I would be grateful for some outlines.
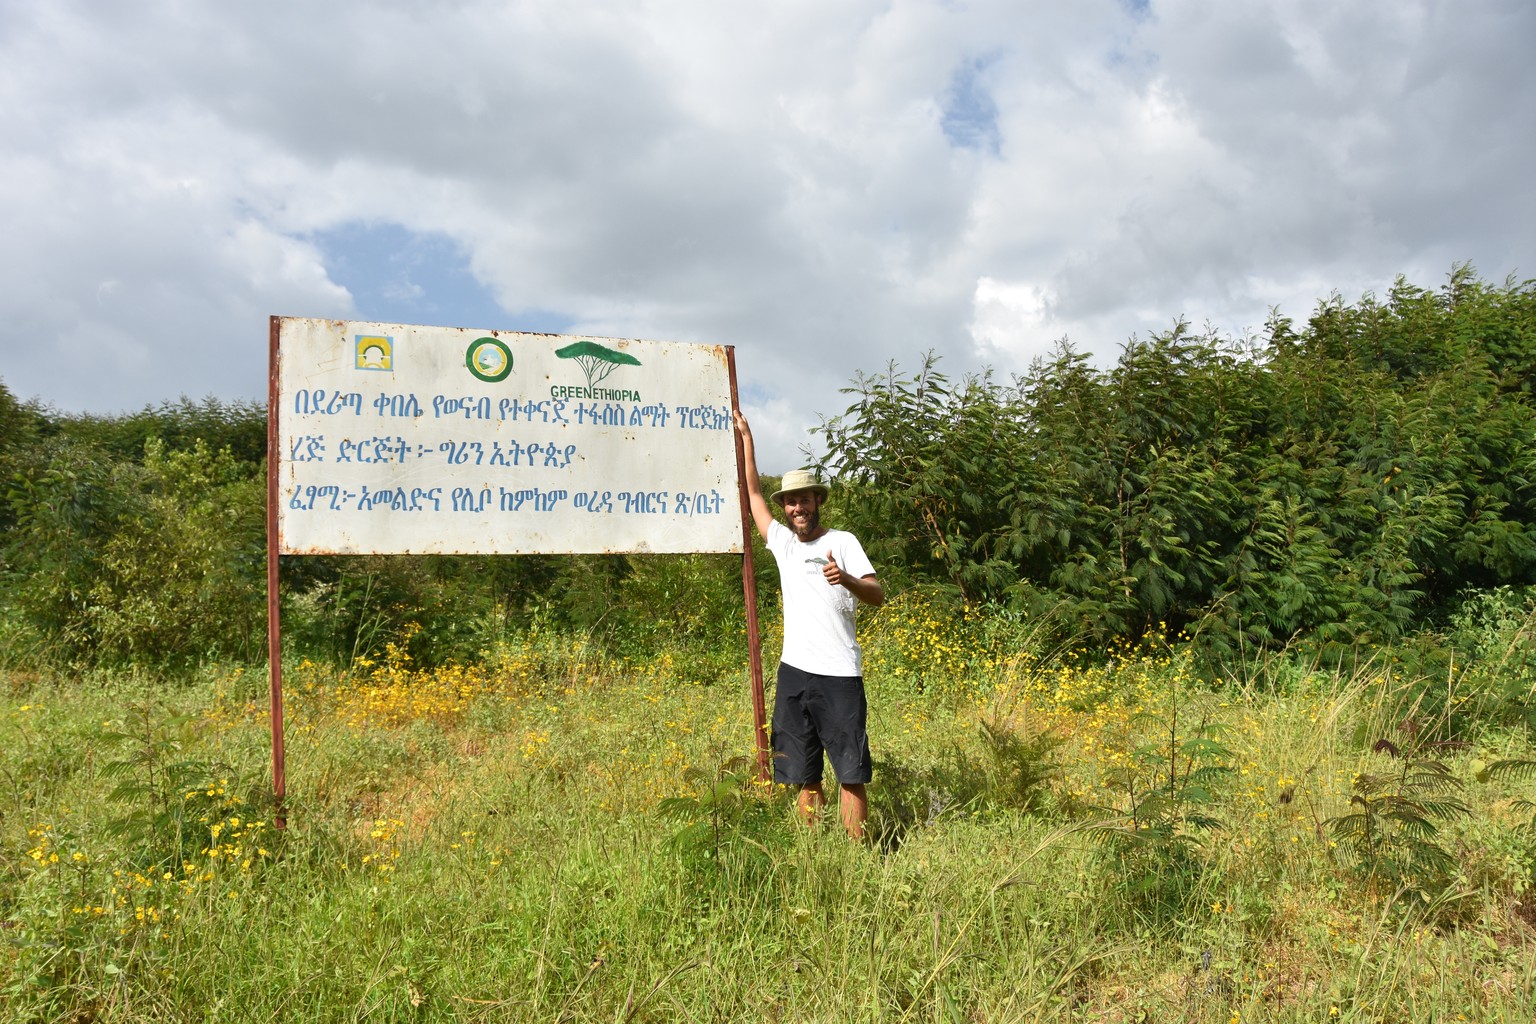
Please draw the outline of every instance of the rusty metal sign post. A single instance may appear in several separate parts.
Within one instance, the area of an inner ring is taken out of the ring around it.
[[[758,782],[765,784],[772,780],[770,761],[770,740],[766,718],[765,691],[762,665],[752,533],[754,529],[748,495],[743,444],[740,435],[735,436],[735,447],[741,520],[743,561],[743,585],[748,634],[750,685],[754,726],[754,743]],[[739,407],[734,350],[733,346],[726,351],[733,412]]]
[[[268,442],[268,594],[273,782],[279,828],[286,824],[278,559],[285,554],[742,553],[756,748],[760,775],[767,776],[768,755],[749,513],[740,442],[733,426],[737,395],[733,347],[276,317],[270,319]]]
[[[278,468],[281,456],[279,444],[279,426],[280,391],[278,374],[280,347],[280,317],[270,318],[269,339],[269,383],[267,429],[268,471],[267,518],[267,564],[269,679],[269,721],[271,733],[275,828],[286,828],[286,794],[280,610],[279,543],[279,505]]]

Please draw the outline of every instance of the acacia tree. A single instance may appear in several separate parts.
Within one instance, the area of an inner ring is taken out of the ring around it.
[[[586,376],[588,388],[594,387],[607,377],[620,365],[641,365],[638,359],[627,353],[613,349],[591,341],[583,340],[556,350],[556,356],[563,359],[573,359],[581,366]]]

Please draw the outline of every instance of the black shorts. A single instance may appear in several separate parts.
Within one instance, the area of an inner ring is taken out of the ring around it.
[[[828,676],[809,673],[781,662],[778,669],[771,739],[774,756],[774,778],[779,784],[818,784],[823,778],[823,752],[830,761],[839,784],[865,784],[871,780],[871,757],[866,728],[867,706],[862,677]]]

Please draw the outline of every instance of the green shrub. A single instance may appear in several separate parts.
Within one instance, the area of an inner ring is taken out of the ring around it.
[[[157,441],[148,442],[142,464],[104,461],[100,450],[70,442],[48,445],[47,458],[17,485],[10,500],[19,520],[6,544],[9,593],[26,620],[49,644],[45,657],[74,664],[186,665],[210,657],[250,658],[260,650],[265,631],[262,488],[258,479],[226,452],[213,452],[199,442],[185,452],[169,452]]]
[[[1395,900],[1401,895],[1428,903],[1443,892],[1455,876],[1456,860],[1439,839],[1439,828],[1451,819],[1470,815],[1471,810],[1456,794],[1462,787],[1444,756],[1444,747],[1425,738],[1423,730],[1410,718],[1399,727],[1401,744],[1383,737],[1372,746],[1373,752],[1386,755],[1394,762],[1387,771],[1358,773],[1353,781],[1349,812],[1324,821],[1356,874],[1370,887]]]

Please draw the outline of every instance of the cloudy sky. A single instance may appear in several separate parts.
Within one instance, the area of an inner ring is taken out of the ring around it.
[[[847,405],[841,389],[856,372],[915,366],[931,348],[949,373],[1022,370],[1061,339],[1110,360],[1129,336],[1165,329],[1180,316],[1236,334],[1261,327],[1271,306],[1302,321],[1321,297],[1385,291],[1397,274],[1434,288],[1458,261],[1471,261],[1486,280],[1536,277],[1536,5],[1527,0],[1054,0],[652,0],[648,2],[480,0],[264,0],[0,0],[0,377],[15,394],[65,411],[120,412],[180,396],[265,397],[268,316],[274,314],[734,344],[743,399],[768,473],[798,465],[808,428]]]

